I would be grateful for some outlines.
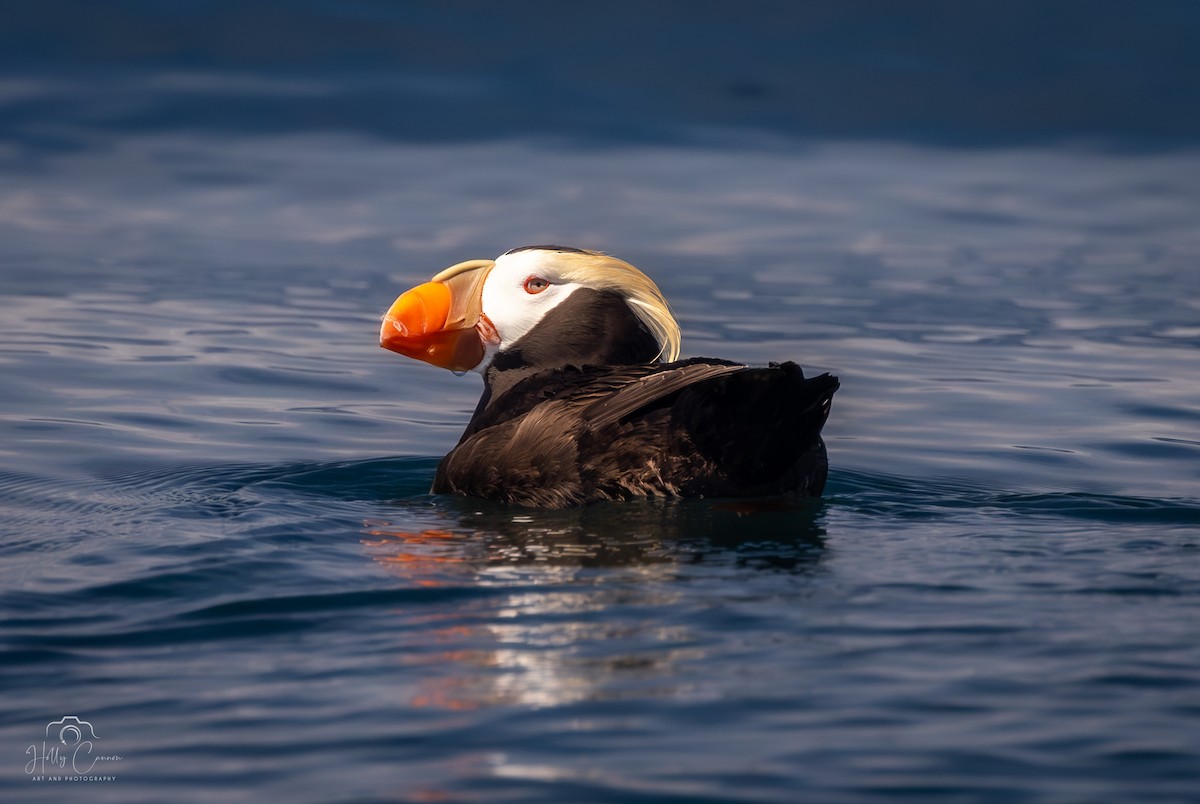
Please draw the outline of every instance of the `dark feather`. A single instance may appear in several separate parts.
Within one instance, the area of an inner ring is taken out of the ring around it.
[[[434,493],[459,493],[542,507],[561,507],[599,501],[659,495],[757,496],[775,494],[820,495],[828,466],[819,434],[838,382],[827,374],[807,381],[794,363],[755,369],[717,360],[694,359],[661,365],[568,367],[530,374],[481,406],[459,445],[440,463],[433,489]]]

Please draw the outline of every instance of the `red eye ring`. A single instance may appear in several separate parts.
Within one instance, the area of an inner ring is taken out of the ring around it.
[[[547,289],[551,283],[545,279],[537,276],[530,276],[525,281],[523,286],[525,291],[531,295],[540,293]]]

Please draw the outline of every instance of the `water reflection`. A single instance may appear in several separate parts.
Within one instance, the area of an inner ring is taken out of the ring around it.
[[[697,669],[713,645],[712,626],[700,620],[719,595],[697,597],[687,581],[713,585],[743,582],[745,570],[807,573],[818,565],[824,552],[823,508],[819,502],[689,500],[600,505],[563,511],[535,511],[455,498],[439,501],[431,528],[428,514],[365,523],[363,545],[372,559],[412,585],[425,587],[502,586],[512,591],[477,607],[430,621],[421,613],[396,613],[422,643],[402,656],[405,667],[428,670],[411,705],[459,710],[501,705],[544,706],[635,697],[695,698],[705,696],[705,682]]]
[[[721,558],[735,565],[788,570],[803,569],[819,560],[825,534],[820,500],[659,500],[606,504],[551,511],[512,507],[466,498],[441,498],[433,511],[409,508],[415,515],[408,520],[366,521],[364,542],[375,561],[404,569],[404,576],[419,585],[437,584],[449,565],[458,564],[478,582],[501,577],[505,568],[519,571],[509,577],[527,582],[544,582],[560,575],[574,577],[588,568],[617,568],[651,574],[683,564]]]

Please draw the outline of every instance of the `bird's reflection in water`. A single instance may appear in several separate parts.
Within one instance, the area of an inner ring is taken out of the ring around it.
[[[483,582],[505,577],[504,568],[512,579],[535,583],[574,578],[579,570],[618,569],[660,577],[670,576],[679,565],[710,561],[802,572],[817,564],[824,548],[823,503],[812,499],[666,500],[598,504],[562,510],[543,510],[508,506],[481,500],[450,497],[436,499],[439,505],[401,505],[399,511],[411,515],[394,520],[366,522],[364,543],[373,559],[390,566],[418,585],[429,586],[461,582],[465,575]]]
[[[408,665],[423,665],[430,671],[411,705],[460,709],[494,705],[546,706],[633,696],[692,697],[705,694],[701,664],[713,637],[692,621],[720,602],[718,596],[697,593],[708,585],[734,584],[738,590],[754,582],[747,570],[803,575],[818,566],[824,551],[823,504],[813,500],[663,500],[598,505],[555,511],[518,508],[462,498],[437,498],[398,506],[396,521],[365,522],[363,544],[371,557],[413,586],[449,589],[501,587],[510,591],[499,596],[469,597],[459,604],[396,613],[410,631],[401,659]]]

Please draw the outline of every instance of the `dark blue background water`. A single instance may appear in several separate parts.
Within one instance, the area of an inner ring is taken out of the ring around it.
[[[360,801],[1188,801],[1200,790],[1200,80],[1200,11],[1191,3],[715,4],[143,2],[13,2],[0,12],[0,793],[9,801]],[[536,241],[609,249],[657,277],[685,325],[685,352],[757,362],[790,358],[843,379],[826,435],[834,469],[822,503],[747,507],[719,501],[649,502],[546,513],[426,494],[435,466],[473,410],[481,385],[377,349],[377,317],[399,291],[450,264]],[[72,715],[93,724],[97,782],[37,780],[72,773],[27,765],[45,747],[47,724]]]

